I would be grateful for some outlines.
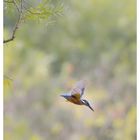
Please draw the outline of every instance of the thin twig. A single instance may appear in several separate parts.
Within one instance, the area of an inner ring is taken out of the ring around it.
[[[16,32],[19,26],[21,19],[21,15],[20,15],[17,21],[13,30],[11,38],[4,40],[3,43],[7,43],[13,40],[14,40]]]
[[[21,13],[22,15],[23,5],[23,1],[21,0]]]
[[[31,10],[27,9],[24,7],[26,11],[30,13],[30,14],[41,15],[43,13],[32,12]]]
[[[14,40],[16,32],[19,27],[20,21],[21,23],[22,15],[22,9],[20,11],[18,8],[19,14],[19,16],[16,23],[14,28],[12,34],[11,38],[4,40],[3,43],[7,43],[13,40]],[[14,1],[15,6],[16,5],[15,2],[15,0]],[[22,6],[20,7],[22,8]],[[22,3],[22,0],[21,1]]]
[[[4,79],[5,78],[12,81],[14,80],[9,77],[10,76],[4,75]]]
[[[17,0],[13,0],[14,4],[16,7],[18,11],[19,13],[20,11],[20,10],[16,1]]]

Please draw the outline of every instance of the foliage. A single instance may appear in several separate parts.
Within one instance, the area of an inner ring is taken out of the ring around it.
[[[40,20],[44,19],[43,20],[48,19],[53,16],[60,15],[60,14],[62,11],[62,5],[58,4],[60,5],[55,6],[51,4],[50,3],[48,0],[42,0],[41,2],[37,1],[36,2],[32,4],[28,1],[22,0],[16,1],[18,0],[10,0],[12,1],[7,0],[5,1],[4,2],[5,6],[4,4],[5,14],[6,16],[4,17],[8,17],[8,15],[12,13],[12,14],[16,14],[16,16],[17,20],[13,29],[11,37],[9,37],[9,39],[4,40],[4,43],[7,43],[14,40],[16,32],[20,26],[21,22],[26,22],[28,20],[32,20],[40,22]],[[14,6],[16,11],[12,10],[14,9]]]

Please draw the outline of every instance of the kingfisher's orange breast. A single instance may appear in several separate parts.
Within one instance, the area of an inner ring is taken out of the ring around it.
[[[73,97],[71,97],[67,99],[69,101],[75,104],[79,105],[83,105],[83,102],[80,100]]]

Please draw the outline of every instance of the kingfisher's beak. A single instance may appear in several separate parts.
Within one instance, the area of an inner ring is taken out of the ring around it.
[[[88,106],[93,112],[94,110],[89,104]]]

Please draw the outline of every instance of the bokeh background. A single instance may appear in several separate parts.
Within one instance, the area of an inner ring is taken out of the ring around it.
[[[39,18],[33,15],[25,14],[25,18],[20,25],[16,33],[16,37],[13,41],[4,44],[4,132],[4,139],[7,140],[136,140],[136,0],[120,0],[116,1],[108,0],[103,1],[99,0],[87,0],[83,1],[79,0],[59,1],[53,0],[49,1],[48,10],[55,7],[59,8],[52,14],[48,14],[47,17]],[[94,114],[89,108],[82,106],[78,106],[69,103],[59,96],[62,93],[69,91],[75,83],[82,79],[88,80],[84,98],[89,100],[95,110]],[[18,12],[12,4],[4,2],[4,39],[10,36],[17,17]],[[28,1],[24,0],[24,6],[31,9],[31,6],[36,6],[43,1]],[[20,2],[17,0],[17,4]]]

